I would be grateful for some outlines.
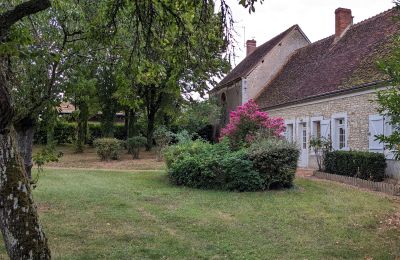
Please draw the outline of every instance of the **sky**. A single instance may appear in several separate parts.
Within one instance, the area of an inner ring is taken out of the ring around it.
[[[255,39],[258,46],[295,24],[299,25],[310,40],[312,42],[316,41],[334,34],[335,26],[335,17],[334,12],[337,7],[350,8],[354,17],[354,24],[359,22],[391,8],[394,7],[393,0],[264,0],[263,4],[257,3],[255,13],[249,14],[247,10],[238,4],[238,0],[227,0],[232,10],[233,17],[236,22],[234,26],[236,33],[237,48],[235,50],[236,57],[233,65],[237,65],[245,56],[245,49],[244,44],[246,39]]]

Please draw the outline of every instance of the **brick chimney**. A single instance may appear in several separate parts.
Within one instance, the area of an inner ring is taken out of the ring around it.
[[[352,13],[350,9],[342,8],[337,8],[335,11],[335,38],[339,38],[348,27],[348,26],[353,24],[353,20]]]
[[[256,44],[256,40],[252,39],[253,40],[247,40],[246,43],[247,50],[246,52],[246,56],[250,55],[256,48],[257,47]]]

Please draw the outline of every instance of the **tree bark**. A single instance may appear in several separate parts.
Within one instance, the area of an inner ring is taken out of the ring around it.
[[[133,109],[129,109],[131,110],[128,110],[128,114],[127,131],[127,137],[130,138],[139,135],[139,132],[137,126],[137,117],[136,113]]]
[[[34,130],[35,120],[29,118],[25,118],[14,124],[16,132],[16,136],[19,154],[23,162],[25,172],[30,182],[32,180],[32,176],[31,171],[33,165],[32,160],[33,141],[34,135]]]
[[[50,251],[47,243],[47,239],[38,220],[38,216],[36,207],[33,201],[30,184],[25,174],[19,154],[16,148],[15,136],[12,130],[10,131],[4,131],[0,136],[0,227],[7,251],[11,259],[51,259]]]

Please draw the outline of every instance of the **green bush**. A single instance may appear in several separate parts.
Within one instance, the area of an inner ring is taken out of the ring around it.
[[[118,123],[119,124],[114,124],[114,137],[117,139],[122,140],[126,140],[127,138],[127,131],[124,124]]]
[[[99,123],[94,123],[90,122],[89,124],[88,122],[88,143],[89,145],[93,145],[94,140],[98,139],[102,137],[102,133],[101,126]]]
[[[129,153],[131,153],[133,157],[133,159],[139,159],[139,154],[140,148],[144,147],[147,141],[148,140],[144,137],[140,136],[134,136],[136,137],[128,138],[126,142],[126,143]]]
[[[101,139],[97,139],[94,141],[94,145],[96,149],[96,151],[101,160],[110,160],[110,159],[114,160],[118,160],[120,157],[123,148],[122,141],[119,140],[114,138],[99,138]]]
[[[355,177],[367,180],[377,181],[381,181],[384,179],[385,175],[386,162],[384,154],[377,153],[357,151],[334,151],[327,153],[325,160],[325,171],[329,173],[348,176]]]
[[[177,185],[182,185],[195,188],[214,189],[237,191],[253,191],[292,186],[299,154],[298,149],[293,145],[281,140],[267,140],[258,142],[247,149],[244,148],[238,151],[231,151],[229,148],[229,141],[225,140],[215,145],[197,140],[198,141],[187,142],[168,147],[165,152],[165,157],[171,182]]]
[[[76,138],[76,123],[72,123],[61,120],[60,120],[55,123],[54,130],[54,141],[58,144],[70,144],[74,142]],[[42,123],[39,123],[35,130],[34,137],[34,143],[37,144],[47,144],[47,138],[48,130],[45,122],[40,122]]]
[[[246,150],[239,150],[239,151],[227,154],[227,156],[221,161],[221,165],[225,175],[224,180],[224,189],[232,191],[255,191],[264,189],[263,181],[259,173],[255,169],[252,161],[250,160]]]
[[[265,139],[252,143],[248,151],[250,160],[253,162],[254,169],[259,172],[261,178],[263,183],[264,189],[277,188],[285,188],[292,187],[299,156],[299,151],[295,144],[287,142],[288,141],[275,138],[268,139]]]

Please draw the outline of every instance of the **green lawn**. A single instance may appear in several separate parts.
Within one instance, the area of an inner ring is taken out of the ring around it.
[[[47,233],[54,258],[61,259],[179,259],[183,258],[190,259],[334,259],[339,258],[362,259],[368,256],[377,259],[393,259],[395,255],[400,256],[400,230],[385,224],[385,219],[395,212],[400,210],[399,202],[382,196],[329,182],[316,181],[301,179],[296,180],[296,187],[290,190],[252,193],[236,193],[199,190],[170,186],[164,172],[148,172],[138,173],[103,171],[65,170],[46,170],[34,194],[39,206],[41,219]],[[0,259],[5,256],[4,248],[0,246]]]

